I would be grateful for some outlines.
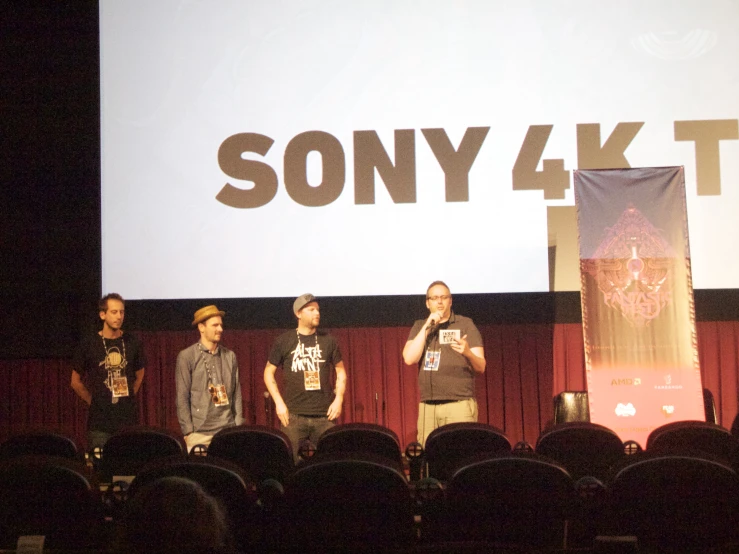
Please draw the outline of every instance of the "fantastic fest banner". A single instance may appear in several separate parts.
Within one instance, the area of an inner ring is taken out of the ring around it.
[[[678,420],[705,420],[698,355],[683,167],[602,170],[580,170],[574,172],[575,197],[578,216],[582,307],[586,365],[591,421],[610,427],[624,440],[635,440],[645,447],[649,432],[661,425]]]

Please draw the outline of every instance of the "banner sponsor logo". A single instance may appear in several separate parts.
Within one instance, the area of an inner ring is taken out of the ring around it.
[[[673,415],[675,411],[675,407],[672,405],[665,405],[663,406],[662,407],[662,411],[666,417],[669,417]]]
[[[653,389],[660,390],[683,390],[683,384],[672,384],[672,376],[669,374],[664,376],[664,380],[665,384],[663,385],[655,385]]]
[[[632,434],[637,433],[645,435],[645,436],[652,431],[655,427],[615,427],[614,430],[618,433],[630,433]]]
[[[636,410],[632,403],[625,404],[619,403],[616,407],[615,412],[617,416],[622,417],[632,417],[636,414]]]
[[[611,386],[637,386],[641,385],[641,378],[636,377],[634,378],[615,378],[611,380]]]

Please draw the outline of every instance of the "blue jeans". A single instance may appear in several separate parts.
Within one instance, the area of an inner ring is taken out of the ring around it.
[[[291,442],[293,450],[294,460],[297,463],[299,459],[298,451],[302,441],[309,440],[314,446],[318,444],[318,440],[325,431],[335,425],[334,421],[329,421],[327,416],[306,416],[290,413],[288,426],[282,426],[281,430],[287,435]]]

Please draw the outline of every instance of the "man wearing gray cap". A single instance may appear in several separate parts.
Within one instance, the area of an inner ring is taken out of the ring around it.
[[[320,322],[320,312],[317,299],[311,294],[303,294],[294,301],[293,310],[297,320],[297,329],[283,334],[277,338],[271,349],[264,373],[265,384],[275,403],[275,409],[283,430],[291,441],[296,463],[301,442],[309,440],[315,445],[320,437],[341,414],[346,382],[346,373],[338,343],[334,337],[317,329]],[[285,380],[285,395],[281,395],[275,377],[277,367],[283,367]],[[335,371],[335,387],[331,385],[332,371]]]
[[[197,326],[200,334],[200,340],[179,353],[176,366],[176,386],[178,419],[189,451],[197,444],[209,445],[214,434],[226,427],[243,424],[242,401],[238,364],[234,352],[219,344],[223,330],[222,317],[226,314],[212,304],[196,311],[192,322],[192,326]]]

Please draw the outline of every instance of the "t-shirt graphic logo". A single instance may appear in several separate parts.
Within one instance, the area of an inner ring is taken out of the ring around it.
[[[106,350],[106,355],[104,361],[100,362],[100,365],[105,367],[107,371],[107,377],[105,381],[106,386],[111,392],[113,396],[113,403],[117,402],[118,397],[129,396],[127,380],[122,373],[125,369],[127,365],[127,361],[125,355],[125,348],[123,355],[117,347],[112,347]]]
[[[305,371],[320,371],[320,365],[326,361],[322,359],[322,353],[319,345],[311,346],[306,346],[300,341],[292,353],[293,357],[291,368],[292,372]]]
[[[125,358],[117,347],[112,347],[106,351],[106,355],[105,359],[103,363],[105,367],[108,371],[120,372],[120,370],[124,370],[127,364],[127,362]]]

